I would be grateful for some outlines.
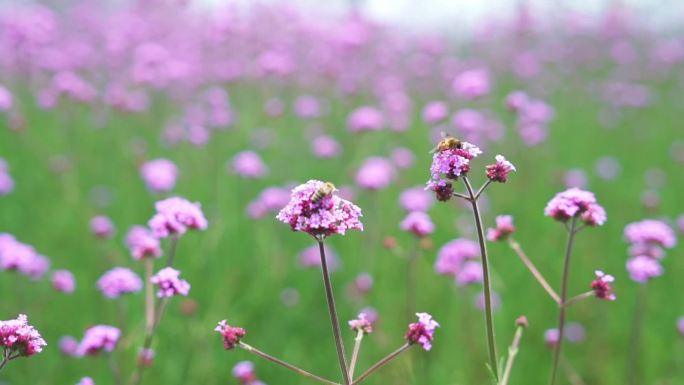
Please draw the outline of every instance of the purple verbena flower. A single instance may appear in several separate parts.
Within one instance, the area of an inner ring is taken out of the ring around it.
[[[9,356],[23,356],[27,357],[41,352],[43,348],[47,344],[38,331],[32,326],[28,322],[27,316],[23,314],[19,314],[17,319],[0,321],[0,345],[8,352]]]
[[[432,344],[434,332],[439,325],[435,320],[433,320],[431,315],[427,313],[415,313],[418,317],[418,322],[410,324],[405,337],[409,344],[420,344],[424,350],[429,351],[432,349]]]
[[[139,292],[143,288],[143,283],[139,276],[130,269],[121,267],[116,267],[104,273],[97,282],[97,286],[106,298],[114,299],[124,294]]]
[[[171,267],[166,267],[150,278],[151,283],[158,286],[159,290],[157,294],[158,298],[166,298],[178,295],[187,296],[191,287],[188,282],[179,278],[181,272]]]

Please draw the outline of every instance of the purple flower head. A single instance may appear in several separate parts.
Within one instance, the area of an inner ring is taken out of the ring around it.
[[[157,193],[171,191],[175,186],[178,174],[178,170],[175,164],[171,160],[165,159],[157,159],[146,162],[140,167],[140,174],[148,189],[153,192]]]
[[[679,318],[677,322],[677,328],[681,336],[684,336],[684,316],[683,316]]]
[[[396,167],[400,169],[406,169],[412,166],[414,162],[415,157],[413,153],[410,149],[403,147],[396,147],[390,155],[390,158]]]
[[[257,379],[253,363],[249,361],[240,361],[233,367],[232,372],[233,376],[242,384],[248,385],[252,385]]]
[[[434,153],[432,163],[430,169],[431,178],[427,183],[426,189],[431,190],[435,192],[438,200],[443,201],[449,200],[453,194],[453,187],[450,182],[456,180],[459,176],[464,175],[470,170],[470,160],[482,153],[478,147],[464,141],[459,147],[450,147],[442,148],[438,151]]]
[[[359,293],[363,295],[368,293],[372,289],[374,282],[373,276],[369,273],[365,272],[358,274],[354,282],[354,287]]]
[[[156,352],[152,349],[147,348],[143,348],[139,350],[137,358],[137,362],[139,366],[146,367],[151,367],[154,361],[155,353]]]
[[[483,272],[481,264],[479,261],[471,261],[473,260],[464,262],[460,267],[458,271],[455,276],[455,281],[458,286],[465,286],[477,283],[481,283],[483,279]]]
[[[595,167],[595,171],[598,176],[602,179],[607,181],[614,180],[618,177],[621,171],[621,167],[620,162],[615,158],[606,156],[597,160]]]
[[[490,181],[504,183],[508,180],[508,174],[512,171],[516,171],[515,167],[512,163],[505,159],[504,155],[495,155],[496,163],[491,165],[486,166],[486,174]]]
[[[0,170],[0,196],[8,195],[10,193],[14,190],[14,181],[8,172]]]
[[[155,275],[150,278],[151,283],[158,286],[159,290],[157,294],[158,298],[166,298],[178,295],[188,296],[190,288],[190,284],[186,281],[179,278],[181,272],[170,267],[166,267],[161,270]]]
[[[439,249],[435,267],[435,271],[440,274],[444,274],[456,276],[461,269],[464,262],[469,259],[480,258],[480,251],[479,246],[476,242],[466,239],[458,238],[447,243]]]
[[[514,91],[507,95],[506,100],[506,107],[510,110],[514,112],[519,112],[526,106],[529,101],[529,97],[525,92],[521,91]]]
[[[290,198],[290,192],[288,189],[279,187],[268,187],[261,192],[258,197],[247,205],[247,212],[250,217],[256,219],[260,219],[270,212],[279,211],[283,206],[287,204]]]
[[[95,384],[94,380],[90,377],[84,377],[75,385],[95,385]]]
[[[53,272],[51,279],[52,285],[54,289],[60,292],[69,294],[74,292],[76,285],[75,279],[73,275],[70,271],[66,270],[57,270]]]
[[[403,191],[400,195],[399,202],[403,209],[409,212],[419,211],[426,212],[433,204],[433,199],[430,193],[420,186],[417,186]]]
[[[50,265],[49,259],[41,255],[31,246],[18,241],[11,234],[0,233],[0,271],[17,271],[35,280],[42,278],[49,269]]]
[[[38,331],[32,326],[28,322],[27,316],[23,314],[19,314],[17,319],[0,321],[0,345],[7,351],[9,351],[9,355],[16,355],[28,357],[41,352],[43,348],[47,344]]]
[[[293,231],[303,231],[315,237],[326,237],[333,234],[344,235],[347,230],[363,230],[363,225],[360,221],[361,209],[352,203],[341,198],[334,194],[336,190],[332,184],[310,179],[307,183],[295,187],[292,191],[290,201],[279,213],[276,218],[282,222],[290,225]]]
[[[567,341],[571,343],[578,343],[583,342],[586,338],[586,331],[584,327],[580,324],[575,322],[571,322],[566,325],[564,329],[564,334]]]
[[[347,127],[351,132],[378,131],[382,130],[385,126],[385,118],[382,112],[377,108],[369,106],[364,106],[358,108],[351,112],[347,120]]]
[[[306,248],[300,252],[299,257],[299,262],[301,266],[306,267],[317,267],[321,266],[320,253],[318,245],[314,245]],[[332,248],[327,245],[324,246],[327,264],[330,271],[335,271],[339,268],[340,262],[336,252]]]
[[[593,193],[576,188],[572,188],[565,191],[558,193],[547,205],[545,209],[545,215],[550,216],[559,221],[566,222],[571,218],[577,217],[589,225],[602,225],[606,220],[606,215],[604,210],[597,202]]]
[[[587,187],[588,183],[588,179],[587,175],[585,171],[581,169],[570,169],[564,173],[563,177],[565,186],[568,188],[578,188],[582,189]]]
[[[405,337],[409,344],[420,344],[425,351],[431,351],[434,332],[439,325],[435,320],[433,320],[431,315],[427,313],[416,313],[419,322],[410,324]]]
[[[115,267],[102,275],[97,282],[97,286],[106,298],[114,299],[124,294],[139,292],[143,288],[143,283],[139,276],[130,269],[121,267]]]
[[[656,260],[647,256],[636,256],[627,261],[626,267],[631,279],[636,282],[645,283],[651,279],[663,275],[663,269],[659,262]]]
[[[339,156],[341,152],[341,147],[339,143],[333,138],[329,136],[323,135],[317,137],[312,141],[311,146],[312,151],[316,157],[321,158],[334,158]]]
[[[114,235],[116,231],[115,227],[113,223],[109,217],[100,215],[93,217],[90,221],[90,227],[91,231],[96,237],[104,239],[110,238]]]
[[[96,325],[86,329],[84,336],[79,345],[77,352],[77,356],[92,356],[102,351],[111,352],[115,349],[119,340],[121,333],[119,329],[113,326],[105,325]]]
[[[59,348],[62,353],[68,356],[76,356],[79,344],[78,340],[72,336],[62,336],[59,341]]]
[[[555,347],[558,343],[560,339],[560,334],[558,329],[557,328],[547,329],[544,335],[544,339],[548,347],[551,348]]]
[[[496,217],[496,228],[489,228],[487,231],[487,239],[490,241],[499,241],[507,239],[509,235],[513,234],[515,231],[515,227],[513,224],[513,217],[510,215],[501,215]]]
[[[353,331],[357,332],[361,331],[364,334],[370,334],[373,330],[373,326],[371,322],[367,318],[365,313],[361,312],[356,319],[348,321],[348,325]]]
[[[233,327],[227,324],[227,320],[221,320],[218,324],[214,330],[220,333],[224,340],[224,347],[226,350],[230,350],[234,348],[246,334],[245,329],[238,327]]]
[[[311,95],[302,95],[296,99],[294,108],[297,116],[304,119],[310,119],[318,117],[322,114],[322,107],[320,101],[315,97]]]
[[[490,82],[488,70],[481,68],[476,69],[466,70],[455,77],[452,84],[452,88],[455,94],[460,97],[466,99],[475,99],[487,95],[490,91]]]
[[[460,133],[468,135],[476,134],[482,131],[486,127],[487,120],[484,114],[477,110],[466,108],[467,109],[462,109],[455,112],[452,118],[452,124]]]
[[[423,121],[427,123],[433,125],[442,122],[448,116],[449,112],[449,108],[446,102],[440,101],[433,101],[426,104],[422,111],[422,117]]]
[[[151,231],[144,226],[136,225],[131,228],[127,234],[125,242],[129,250],[131,255],[134,260],[140,260],[144,258],[159,258],[162,254],[162,250],[159,239],[153,235]]]
[[[12,108],[13,102],[13,97],[10,91],[6,88],[4,86],[0,85],[0,112],[4,112],[8,111]]]
[[[391,161],[381,157],[370,157],[361,165],[355,177],[356,183],[361,187],[368,190],[379,190],[387,187],[396,177],[396,171]]]
[[[597,298],[612,301],[616,299],[612,286],[615,279],[612,275],[608,275],[601,271],[597,270],[595,273],[597,278],[591,283],[591,287],[594,293]]]
[[[245,178],[259,179],[265,176],[268,170],[266,166],[259,155],[252,151],[244,151],[235,155],[232,160],[231,165],[232,170],[238,175]]]
[[[193,203],[183,198],[177,197],[172,197],[156,202],[155,206],[157,213],[149,220],[148,224],[152,231],[153,235],[159,238],[165,238],[173,234],[178,235],[182,235],[189,229],[196,229],[203,230],[207,228],[208,223],[201,209],[201,205],[197,202]]]
[[[673,248],[676,244],[676,236],[673,230],[667,223],[657,220],[648,219],[628,224],[624,230],[625,239],[632,244],[649,244],[658,246],[664,248]]]
[[[475,298],[475,305],[479,310],[484,312],[486,309],[485,297],[484,292],[480,292]],[[493,311],[498,311],[501,305],[501,299],[498,293],[492,290],[492,299],[491,303]]]
[[[431,219],[429,215],[424,212],[418,211],[413,211],[415,212],[410,212],[400,224],[400,228],[405,231],[410,232],[419,237],[424,237],[434,232],[435,226]]]

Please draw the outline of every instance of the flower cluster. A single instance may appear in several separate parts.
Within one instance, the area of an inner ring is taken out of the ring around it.
[[[498,241],[505,240],[510,235],[515,232],[515,227],[513,224],[513,217],[509,215],[501,215],[496,217],[496,228],[489,228],[487,231],[487,239],[490,241]]]
[[[161,247],[160,240],[147,228],[143,226],[137,225],[130,229],[126,236],[125,242],[129,250],[131,255],[134,260],[140,260],[144,258],[157,258],[161,256],[163,252]]]
[[[178,174],[178,170],[175,164],[171,160],[165,159],[154,159],[143,164],[140,169],[140,174],[148,189],[153,192],[158,193],[171,191],[175,186]]]
[[[586,224],[592,226],[604,224],[607,218],[605,210],[597,202],[593,193],[576,188],[571,188],[555,195],[548,203],[545,209],[545,215],[550,216],[559,221],[566,222],[572,218],[577,218]]]
[[[103,239],[111,238],[115,233],[116,229],[113,223],[109,217],[101,215],[93,217],[90,221],[90,229],[93,234],[97,237]]]
[[[250,202],[247,206],[247,212],[250,217],[257,219],[261,218],[270,212],[278,212],[282,207],[286,205],[290,198],[290,192],[287,188],[275,187],[268,187],[261,192],[256,199]]]
[[[429,351],[432,349],[432,344],[434,333],[439,324],[434,320],[433,320],[431,315],[427,313],[415,313],[418,317],[418,322],[414,323],[411,323],[405,337],[409,344],[418,344],[422,346],[424,350]]]
[[[608,275],[601,271],[596,270],[595,273],[597,278],[591,283],[591,287],[594,293],[597,298],[612,301],[616,299],[612,286],[615,279],[612,275]]]
[[[640,283],[644,283],[654,278],[663,274],[663,269],[660,263],[665,256],[665,250],[674,247],[677,242],[674,230],[667,223],[657,220],[648,219],[628,224],[624,230],[624,237],[630,243],[629,252],[631,258],[626,262],[626,267],[632,280]]]
[[[79,344],[76,354],[79,356],[92,356],[102,351],[107,352],[112,352],[117,346],[121,333],[119,329],[113,326],[105,325],[95,325],[86,330],[83,338]]]
[[[235,327],[228,325],[226,320],[221,320],[218,324],[214,330],[220,333],[224,340],[224,348],[227,350],[233,349],[240,341],[246,334],[245,329],[239,327]]]
[[[420,211],[427,212],[433,204],[433,199],[430,193],[420,186],[417,186],[403,191],[399,197],[399,202],[401,207],[408,212]]]
[[[546,140],[548,130],[547,126],[554,117],[555,113],[552,107],[542,100],[532,98],[522,91],[514,91],[506,97],[506,104],[509,110],[513,111],[517,115],[516,127],[524,143],[530,146],[538,145]]]
[[[502,155],[496,155],[495,159],[497,163],[490,165],[486,166],[486,174],[489,180],[495,182],[504,183],[507,181],[509,172],[516,171],[515,166]]]
[[[94,380],[90,377],[84,377],[75,385],[95,385],[95,384]]]
[[[365,160],[356,173],[355,180],[358,185],[363,188],[369,190],[379,190],[387,187],[396,178],[396,171],[391,161],[382,157],[373,156]]]
[[[365,334],[370,334],[373,330],[373,326],[371,321],[367,317],[365,313],[361,312],[357,317],[358,318],[348,321],[348,324],[351,329],[356,332],[362,332]]]
[[[151,283],[156,284],[159,288],[157,295],[160,298],[165,298],[180,295],[186,296],[189,292],[190,288],[190,284],[186,281],[179,278],[181,272],[171,267],[166,267],[161,270],[155,275],[150,278]]]
[[[265,385],[263,382],[259,381],[255,371],[254,364],[249,361],[241,361],[236,364],[233,368],[232,373],[235,378],[243,385]]]
[[[74,292],[76,285],[75,279],[73,275],[70,271],[66,270],[55,270],[52,274],[51,281],[53,288],[58,291],[69,294]]]
[[[400,228],[405,231],[410,232],[419,237],[424,237],[434,232],[435,226],[430,217],[427,213],[419,211],[415,211],[409,213],[402,221],[400,224]]]
[[[28,320],[26,315],[20,314],[17,319],[11,320],[0,321],[0,344],[6,352],[7,356],[31,356],[42,351],[43,347],[47,344],[40,334],[33,326],[29,325]]]
[[[12,192],[14,188],[14,181],[9,172],[9,168],[6,161],[2,158],[0,158],[0,196],[6,195]],[[2,88],[0,85],[0,98],[1,100]]]
[[[259,179],[265,176],[268,170],[261,158],[256,152],[250,151],[244,151],[235,155],[232,160],[231,167],[233,172],[241,177],[255,179]]]
[[[482,265],[479,263],[480,251],[479,245],[474,241],[461,238],[450,241],[440,248],[435,265],[435,271],[440,274],[450,275],[454,277],[457,285],[465,285],[482,281]]]
[[[5,233],[0,233],[0,271],[16,271],[27,276],[32,279],[41,279],[49,269],[50,265],[50,260],[46,257],[39,254],[32,246],[23,243],[15,239],[12,235]]]
[[[148,224],[154,235],[159,238],[165,238],[171,235],[182,235],[189,229],[196,229],[203,230],[207,228],[208,223],[201,209],[201,205],[197,202],[193,203],[185,199],[178,197],[172,197],[156,202],[155,206],[157,213],[149,220]]]
[[[293,231],[303,231],[315,237],[324,237],[334,234],[344,235],[347,230],[363,230],[363,226],[360,221],[361,209],[352,203],[339,197],[332,192],[328,193],[322,193],[326,183],[315,180],[311,180],[306,183],[296,187],[292,190],[290,202],[279,212],[276,218],[282,222],[290,225]]]
[[[106,298],[114,299],[124,294],[134,293],[140,291],[143,286],[143,282],[137,274],[128,268],[119,267],[115,267],[102,275],[97,282],[97,286]]]
[[[443,201],[449,200],[453,194],[453,188],[452,181],[457,180],[459,176],[467,174],[470,169],[470,161],[483,152],[476,146],[467,142],[463,142],[460,146],[441,149],[434,153],[430,170],[431,178],[427,183],[427,189],[434,191],[438,200]]]

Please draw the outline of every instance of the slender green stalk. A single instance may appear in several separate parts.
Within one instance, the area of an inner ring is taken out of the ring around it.
[[[485,301],[485,321],[489,358],[489,365],[491,370],[497,381],[499,380],[497,354],[496,350],[495,333],[493,321],[493,314],[491,285],[488,256],[483,227],[477,200],[468,178],[464,176],[463,180],[469,195],[477,230],[481,254],[481,260],[483,272],[484,299]],[[484,187],[479,190],[483,191]]]
[[[518,242],[516,242],[513,238],[509,238],[509,243],[510,247],[514,250],[524,264],[532,274],[540,285],[541,285],[553,300],[559,305],[561,305],[560,297],[558,295],[551,286],[546,280],[529,258],[524,252]]]
[[[120,385],[122,384],[121,373],[120,367],[118,366],[114,356],[113,352],[107,354],[108,363],[113,377],[113,383],[116,385]]]
[[[562,344],[564,337],[564,331],[566,315],[566,306],[563,306],[567,300],[567,291],[569,278],[570,262],[576,231],[576,227],[577,217],[573,217],[568,232],[568,238],[564,260],[564,264],[562,277],[561,298],[561,304],[559,312],[558,327],[558,341],[555,345],[553,357],[553,363],[550,381],[550,385],[554,385],[557,377],[558,366],[561,353]]]
[[[166,266],[168,267],[172,266],[176,252],[179,238],[177,234],[172,234],[170,239],[169,244],[168,254]]]
[[[595,294],[592,290],[587,292],[583,293],[573,297],[567,300],[563,305],[564,307],[568,307],[579,302],[580,302],[585,299],[590,298],[595,296]]]
[[[633,318],[628,348],[629,348],[628,363],[628,383],[631,385],[636,385],[641,383],[641,363],[640,354],[642,350],[642,332],[644,319],[644,315],[646,311],[647,288],[645,284],[641,284],[638,290],[635,308]]]
[[[344,349],[344,345],[342,340],[339,322],[334,297],[332,285],[328,268],[323,238],[319,238],[318,241],[322,272],[328,306],[333,332],[340,368],[342,372],[345,385],[351,384],[349,376],[349,372],[346,360],[346,355]]]
[[[1,362],[0,363],[0,370],[2,370],[9,361],[9,350],[6,348],[4,348],[3,353],[3,358]]]
[[[255,348],[243,342],[239,342],[238,345],[241,348],[247,351],[260,357],[284,367],[306,377],[328,385],[339,385],[339,384],[321,377],[313,374],[307,371],[274,357]]]
[[[152,258],[144,258],[145,274],[145,308],[146,330],[147,335],[151,334],[154,324],[154,317],[155,319],[154,310],[155,310],[153,286],[151,280],[153,273],[153,264],[154,262]]]
[[[353,377],[361,345],[362,339],[363,341],[364,334],[363,330],[359,330],[355,339],[355,342],[349,368],[349,377],[353,382]]]
[[[508,356],[502,379],[498,385],[507,385],[509,381],[511,372],[514,362],[519,350],[519,347],[525,325],[518,324],[516,331],[511,345],[508,350]]]
[[[398,349],[391,353],[389,355],[382,359],[372,366],[362,374],[351,384],[356,385],[360,383],[366,379],[374,372],[383,366],[390,362],[402,353],[409,349],[412,345],[406,343]]]

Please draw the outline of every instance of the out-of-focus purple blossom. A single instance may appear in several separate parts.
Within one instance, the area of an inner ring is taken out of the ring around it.
[[[567,188],[576,188],[583,189],[588,186],[588,179],[587,175],[585,171],[581,169],[570,169],[564,173],[563,177],[564,183]]]
[[[662,169],[654,168],[649,168],[644,174],[644,180],[647,186],[652,189],[660,189],[664,187],[666,183],[667,179],[667,175],[665,173]]]
[[[515,229],[513,222],[513,217],[509,215],[501,215],[496,217],[495,221],[497,226],[494,228],[489,228],[487,231],[487,239],[490,241],[498,241],[505,240],[510,234],[514,233]]]
[[[255,219],[262,218],[271,212],[277,212],[289,202],[290,196],[290,192],[287,188],[275,187],[268,187],[261,192],[256,199],[250,202],[247,206],[247,212],[249,216]]]
[[[450,241],[439,249],[435,266],[436,273],[456,276],[460,271],[465,261],[469,259],[480,258],[480,249],[477,243],[467,239],[460,238]]]
[[[379,321],[380,319],[379,314],[375,308],[371,307],[366,307],[361,310],[361,311],[365,316],[365,317],[371,324],[376,325]]]
[[[0,233],[0,271],[17,271],[35,280],[42,278],[49,269],[50,265],[50,260],[46,257],[41,255],[31,246],[23,243],[15,239],[12,235],[5,233]]]
[[[299,257],[299,264],[304,267],[317,267],[321,266],[320,253],[318,245],[314,245],[306,248],[300,252]],[[326,245],[324,248],[325,250],[326,260],[328,267],[330,271],[335,271],[339,268],[340,264],[339,258],[336,253],[333,249]]]
[[[147,348],[143,348],[139,350],[137,358],[137,363],[139,366],[146,367],[150,367],[153,365],[155,356],[155,352],[153,349]]]
[[[442,101],[431,101],[425,105],[422,111],[422,117],[423,121],[427,123],[432,125],[437,124],[445,120],[449,113],[449,108],[446,102]]]
[[[159,239],[155,237],[149,229],[143,226],[137,225],[130,229],[126,236],[125,242],[134,260],[138,260],[149,257],[154,258],[159,258],[162,254],[162,250]]]
[[[506,107],[510,110],[515,112],[519,112],[526,106],[529,101],[529,97],[525,92],[521,91],[514,91],[506,96]]]
[[[455,94],[460,97],[466,99],[475,99],[487,95],[490,91],[490,77],[488,71],[482,68],[478,68],[476,69],[466,70],[455,77],[452,84],[452,88]]]
[[[460,266],[459,270],[456,274],[455,281],[458,286],[466,286],[471,284],[478,283],[482,282],[483,278],[483,272],[481,263],[478,261],[466,261]]]
[[[607,217],[604,210],[597,202],[593,193],[576,188],[572,188],[557,194],[547,205],[545,209],[545,215],[550,216],[559,221],[563,222],[567,222],[570,218],[577,217],[588,225],[601,225],[605,223]]]
[[[339,143],[333,138],[329,136],[323,135],[324,136],[319,136],[314,139],[311,144],[311,148],[314,155],[320,158],[334,158],[339,156],[341,152],[341,147]]]
[[[485,297],[484,292],[480,292],[475,298],[475,307],[481,311],[485,311],[486,309]],[[491,305],[493,311],[498,311],[501,306],[501,299],[498,293],[492,290],[492,298]]]
[[[359,294],[364,295],[368,293],[372,289],[374,282],[373,276],[369,273],[364,272],[359,274],[358,274],[354,281],[354,287]]]
[[[281,301],[285,306],[292,307],[296,305],[300,302],[300,294],[298,290],[294,288],[286,288],[281,291],[280,298]]]
[[[553,348],[557,345],[560,340],[560,334],[558,329],[556,328],[545,330],[544,337],[545,342],[549,348]]]
[[[357,184],[364,189],[373,190],[378,190],[386,188],[396,177],[396,171],[392,162],[382,157],[370,157],[364,161],[357,171],[355,178]]]
[[[413,187],[403,191],[400,195],[399,202],[402,208],[408,212],[419,211],[427,212],[432,206],[434,202],[432,195],[423,188],[419,186],[417,187]]]
[[[662,275],[664,271],[662,267],[658,261],[652,258],[645,256],[637,256],[629,259],[627,262],[626,267],[631,279],[640,283],[646,283],[651,279]]]
[[[102,275],[97,282],[97,286],[104,296],[111,299],[114,299],[126,294],[139,292],[143,286],[143,282],[137,274],[128,268],[119,267],[115,267]]]
[[[428,214],[424,212],[420,211],[413,211],[408,214],[402,221],[400,224],[400,228],[405,231],[410,232],[419,237],[424,237],[434,232],[435,226]]]
[[[675,233],[668,224],[659,220],[648,219],[628,224],[624,230],[624,237],[629,243],[636,244],[651,244],[666,248],[673,248],[677,242]]]
[[[160,298],[166,298],[178,295],[187,296],[190,290],[190,285],[187,281],[180,279],[180,271],[176,270],[171,267],[165,267],[149,279],[151,283],[158,286],[159,289],[157,295]]]
[[[640,199],[642,206],[648,209],[653,210],[657,209],[661,203],[661,195],[657,190],[649,189],[642,192]]]
[[[105,325],[95,325],[86,330],[83,338],[79,344],[77,351],[77,356],[92,356],[102,351],[107,352],[112,352],[118,344],[121,333],[119,329],[113,326]]]
[[[156,213],[149,221],[148,224],[154,236],[160,238],[165,238],[171,235],[179,236],[183,234],[189,229],[193,229],[204,230],[208,227],[208,223],[201,209],[200,203],[196,202],[191,202],[183,198],[177,197],[171,197],[155,203]]]
[[[231,162],[231,168],[233,172],[242,177],[246,178],[259,179],[264,177],[268,171],[266,166],[259,155],[252,151],[243,151],[234,156]]]
[[[0,112],[4,112],[8,111],[12,108],[13,104],[13,97],[11,93],[8,89],[1,85],[0,86]]]
[[[27,357],[41,352],[47,344],[38,331],[32,326],[28,322],[27,316],[20,313],[16,319],[0,321],[0,345],[7,353],[6,357],[15,355]]]
[[[422,346],[425,351],[431,351],[435,329],[440,326],[435,320],[433,320],[431,315],[427,313],[416,313],[419,322],[410,324],[405,337],[409,344],[418,344]]]
[[[76,356],[78,351],[79,341],[75,337],[66,335],[60,338],[58,343],[60,351],[64,354],[68,356]]]
[[[175,186],[178,174],[178,170],[175,164],[171,161],[167,159],[157,159],[146,162],[140,167],[140,172],[144,182],[149,190],[157,193],[171,191]]]
[[[101,215],[93,217],[90,221],[90,229],[93,234],[97,237],[103,239],[107,239],[112,237],[115,233],[116,229],[113,223],[109,217]]]
[[[677,322],[677,328],[681,336],[684,336],[684,316],[683,316],[679,318]]]
[[[305,119],[310,119],[319,117],[322,113],[322,107],[319,99],[311,95],[302,95],[297,98],[295,102],[295,114],[299,117]]]
[[[0,157],[0,196],[6,195],[12,192],[14,188],[14,182],[13,178],[9,175],[9,168],[8,164],[6,160]]]
[[[272,117],[277,117],[283,115],[285,108],[285,104],[281,99],[277,98],[271,98],[266,101],[265,106],[265,110],[268,115]]]
[[[452,124],[461,134],[469,137],[482,131],[483,131],[486,125],[487,121],[484,115],[479,111],[472,109],[462,109],[455,112],[452,118]]]
[[[254,364],[249,361],[240,361],[233,367],[232,372],[233,376],[242,384],[249,385],[253,384],[253,382],[257,380],[256,374],[254,368]]]
[[[586,331],[584,327],[580,324],[576,322],[571,322],[566,325],[564,329],[564,335],[567,341],[571,343],[579,343],[583,342],[586,338]]]
[[[74,275],[70,271],[66,270],[57,270],[52,273],[51,282],[54,289],[60,292],[69,294],[74,292],[76,285]]]
[[[414,163],[415,158],[414,154],[410,149],[403,147],[396,147],[390,155],[390,158],[396,167],[400,169],[406,169],[411,167]]]
[[[379,109],[369,106],[364,106],[358,108],[351,112],[347,120],[347,127],[351,132],[378,131],[382,130],[385,126],[385,116]]]
[[[601,179],[609,181],[614,180],[620,175],[621,170],[621,166],[619,162],[616,158],[606,156],[598,159],[596,163],[595,168],[596,173]]]
[[[336,196],[334,186],[331,191],[324,191],[329,184],[315,180],[311,180],[292,189],[290,201],[275,217],[282,222],[290,225],[293,231],[303,231],[315,237],[324,237],[334,234],[344,235],[347,230],[363,230],[363,225],[360,220],[361,210],[357,205]],[[318,199],[313,199],[318,195],[323,195]]]

